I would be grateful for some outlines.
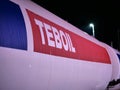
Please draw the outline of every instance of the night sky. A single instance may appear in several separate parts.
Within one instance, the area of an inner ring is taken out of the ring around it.
[[[95,27],[95,38],[107,44],[112,46],[114,48],[118,50],[120,50],[120,5],[118,0],[118,2],[115,0],[100,1],[96,0],[97,1],[87,0],[65,0],[31,0],[33,1],[37,4],[41,6],[54,14],[70,23],[83,31],[87,32],[88,34],[92,35],[92,28],[89,27],[89,23],[94,23]]]

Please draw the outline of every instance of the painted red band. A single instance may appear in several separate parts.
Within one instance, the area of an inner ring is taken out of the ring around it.
[[[31,24],[32,28],[34,43],[34,51],[37,52],[58,56],[64,57],[71,58],[79,60],[82,60],[95,62],[106,63],[111,64],[109,56],[105,48],[86,39],[72,32],[71,32],[63,27],[60,26],[54,23],[53,22],[46,19],[41,16],[34,13],[28,10],[26,10],[28,14]]]

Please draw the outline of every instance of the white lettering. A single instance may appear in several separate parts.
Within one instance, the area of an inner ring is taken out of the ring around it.
[[[56,48],[58,48],[62,49],[62,45],[59,32],[58,31],[55,27],[52,27],[53,33],[55,38]]]
[[[68,45],[70,53],[72,50],[69,38],[67,33],[65,33],[66,35],[67,40],[69,44]]]
[[[68,42],[66,37],[63,31],[60,30],[60,34],[63,46],[66,51],[68,51]]]
[[[45,40],[43,31],[42,26],[43,28],[43,23],[40,21],[36,19],[35,18],[35,22],[39,27],[40,32],[41,32],[42,44],[45,44]]]
[[[50,33],[51,29],[50,25],[49,25],[45,23],[44,24],[47,36],[48,44],[50,46],[55,47],[55,42],[51,39],[53,39],[53,35],[51,31]]]
[[[61,31],[63,30],[58,30],[58,29],[54,27],[42,22],[39,20],[35,19],[36,26],[37,24],[38,26],[40,31],[42,42],[43,45],[48,44],[48,46],[55,47],[55,48],[64,49],[66,51],[72,52],[76,52],[75,47],[74,48],[70,35],[68,33]],[[44,35],[45,34],[47,35]]]
[[[70,50],[72,49],[72,52],[76,52],[75,47],[73,47],[72,41],[69,34],[66,33],[67,37],[68,37],[69,45],[71,49]]]

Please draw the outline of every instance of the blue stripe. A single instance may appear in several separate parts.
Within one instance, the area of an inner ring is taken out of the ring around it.
[[[120,54],[117,54],[117,55],[119,59],[120,62]]]
[[[0,3],[0,46],[5,47],[13,48],[18,49],[27,50],[27,37],[25,25],[22,13],[19,7],[19,6],[12,2],[7,0],[1,0]]]

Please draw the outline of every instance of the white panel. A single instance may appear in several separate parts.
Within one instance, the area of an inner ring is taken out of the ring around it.
[[[27,51],[21,50],[12,49],[8,48],[4,48],[0,47],[0,86],[1,90],[102,90],[106,87],[108,83],[111,78],[111,65],[109,64],[98,63],[72,59],[60,57],[53,56],[37,53],[32,53]]]

